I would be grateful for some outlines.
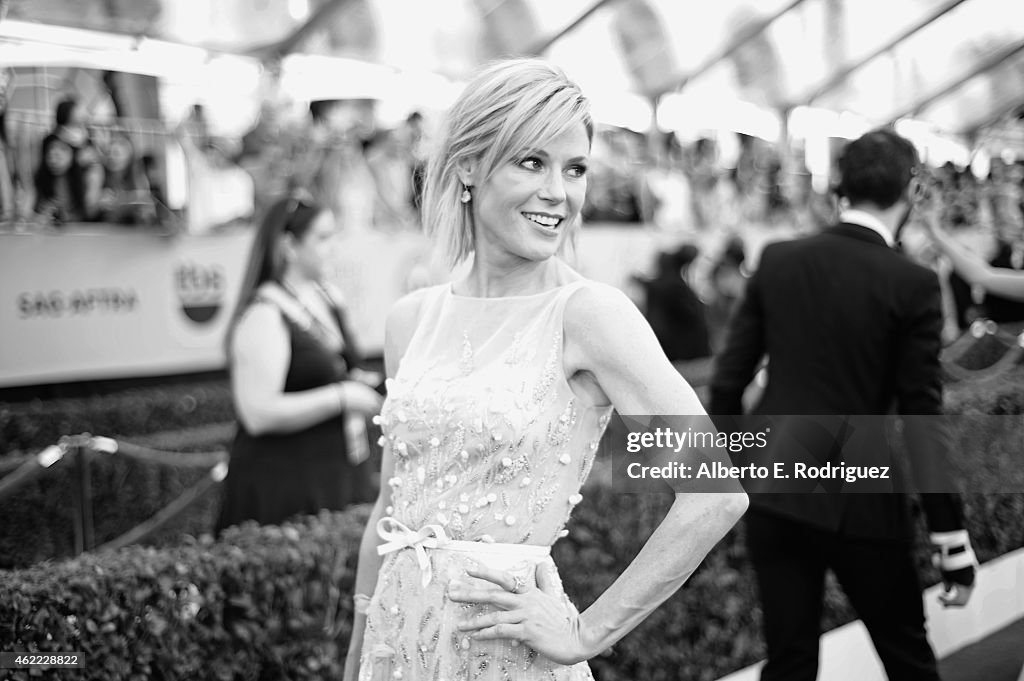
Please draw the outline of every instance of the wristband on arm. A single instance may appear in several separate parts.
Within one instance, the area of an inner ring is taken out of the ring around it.
[[[944,572],[953,572],[966,568],[978,566],[976,556],[971,546],[969,536],[966,530],[957,530],[955,531],[929,533],[933,551],[932,560],[934,566]]]

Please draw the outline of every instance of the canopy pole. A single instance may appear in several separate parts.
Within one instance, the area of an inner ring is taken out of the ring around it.
[[[968,136],[977,134],[982,129],[992,126],[1018,109],[1024,109],[1024,96],[1012,102],[1011,104],[999,109],[997,113],[989,115],[985,118],[974,122],[967,126],[960,129],[959,133]]]
[[[271,60],[279,58],[292,52],[312,33],[319,28],[350,0],[328,0],[316,8],[312,15],[299,27],[280,41],[251,50],[250,54],[266,60]]]
[[[767,17],[749,26],[733,39],[727,42],[724,46],[694,69],[688,73],[674,76],[663,84],[655,88],[651,95],[658,96],[683,87],[688,83],[704,74],[720,62],[728,58],[746,44],[757,37],[779,18],[801,4],[805,0],[792,0],[789,4]]]
[[[876,49],[867,55],[843,67],[820,83],[808,89],[807,93],[797,98],[794,105],[804,104],[808,105],[846,80],[850,75],[878,57],[921,30],[967,0],[951,0]]]
[[[779,172],[779,178],[785,199],[789,201],[793,201],[797,193],[796,180],[796,173],[794,167],[793,149],[790,138],[789,119],[792,108],[782,106],[775,109],[780,121],[779,134],[776,144],[780,167]]]
[[[901,110],[888,118],[887,124],[890,125],[899,119],[919,112],[935,102],[948,95],[970,80],[1000,65],[1024,49],[1024,40],[1021,40],[989,57],[964,74],[934,91],[919,99],[911,105]]]
[[[615,0],[596,0],[574,20],[555,33],[547,37],[543,38],[528,49],[526,53],[534,55],[541,55],[549,49],[553,44],[573,31],[588,19],[599,9]]]

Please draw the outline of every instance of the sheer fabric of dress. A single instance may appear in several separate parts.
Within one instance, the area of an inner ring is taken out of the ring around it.
[[[482,564],[521,575],[534,585],[535,565],[550,562],[549,547],[563,534],[572,508],[581,501],[580,488],[589,472],[611,409],[583,404],[570,388],[563,371],[563,311],[572,294],[590,282],[579,282],[534,295],[497,298],[474,298],[455,295],[448,284],[425,291],[418,324],[395,378],[390,381],[380,423],[395,459],[394,477],[386,481],[393,494],[387,523],[456,540],[458,549],[404,549],[386,553],[369,609],[360,670],[360,681],[391,679],[443,681],[472,680],[592,679],[587,663],[568,666],[554,664],[525,645],[472,640],[457,629],[457,623],[489,608],[451,603],[446,594],[449,581],[465,577],[466,567]]]

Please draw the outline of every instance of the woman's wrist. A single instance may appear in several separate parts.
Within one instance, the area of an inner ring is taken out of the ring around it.
[[[340,414],[346,410],[347,402],[344,385],[344,381],[340,381],[332,384],[332,388],[337,406],[337,412]]]
[[[577,655],[580,661],[585,661],[594,657],[603,652],[608,647],[602,647],[597,633],[592,628],[588,626],[585,619],[581,613],[577,618],[577,641],[579,648]]]

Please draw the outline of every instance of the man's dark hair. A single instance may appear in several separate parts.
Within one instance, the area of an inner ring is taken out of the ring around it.
[[[849,200],[850,204],[871,203],[883,210],[891,207],[900,199],[909,184],[919,162],[917,151],[911,142],[890,129],[878,129],[869,132],[848,144],[841,153],[838,163],[840,178],[837,193]]]

